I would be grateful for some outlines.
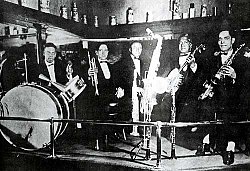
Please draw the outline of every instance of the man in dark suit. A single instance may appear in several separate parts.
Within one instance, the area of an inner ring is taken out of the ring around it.
[[[234,162],[234,157],[235,143],[239,142],[241,136],[244,131],[241,130],[240,125],[234,125],[230,123],[233,121],[238,121],[245,120],[245,116],[241,113],[239,107],[240,101],[239,101],[245,79],[245,73],[247,69],[246,58],[240,52],[236,53],[236,51],[233,47],[236,40],[234,32],[227,23],[221,26],[221,29],[218,35],[218,44],[220,51],[215,53],[208,58],[207,63],[207,67],[208,80],[212,80],[213,89],[213,93],[211,99],[205,99],[206,101],[210,101],[213,106],[208,108],[214,109],[210,114],[215,115],[209,118],[216,116],[216,119],[222,120],[225,123],[222,125],[218,125],[214,130],[210,132],[209,137],[209,145],[203,145],[208,146],[213,149],[216,147],[216,151],[220,152],[223,158],[223,163],[229,165]]]
[[[96,68],[90,68],[88,71],[88,75],[93,78],[95,74],[98,82],[97,86],[98,92],[99,93],[93,92],[95,95],[94,103],[95,101],[93,119],[107,119],[108,110],[110,103],[115,103],[117,99],[116,98],[115,93],[116,95],[116,88],[114,83],[113,76],[112,65],[108,63],[107,58],[108,58],[109,50],[107,45],[105,44],[100,44],[98,48],[95,52],[96,56],[95,61]]]
[[[66,66],[63,62],[56,58],[56,46],[52,43],[47,43],[44,45],[44,49],[43,56],[44,54],[44,59],[39,66],[39,74],[42,74],[51,80],[51,81],[59,83],[65,85],[68,81],[66,74]],[[48,82],[45,82],[41,80],[41,84],[45,86],[50,85]]]

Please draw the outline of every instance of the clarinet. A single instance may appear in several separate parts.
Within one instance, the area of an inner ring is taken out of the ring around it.
[[[216,84],[217,86],[219,79],[220,81],[223,76],[224,76],[222,72],[222,68],[225,66],[230,66],[232,64],[233,60],[240,49],[245,46],[245,43],[241,44],[239,48],[238,47],[234,54],[230,55],[232,56],[228,58],[224,65],[222,65],[213,78],[213,80],[212,78],[209,85],[207,79],[203,85],[206,89],[198,98],[198,100],[203,100],[208,97],[212,98],[214,94],[213,89]]]

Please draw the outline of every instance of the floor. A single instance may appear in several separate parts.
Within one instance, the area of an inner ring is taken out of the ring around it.
[[[150,141],[150,159],[146,161],[146,150],[142,149],[138,151],[137,144],[144,140],[140,137],[127,135],[126,140],[120,136],[120,139],[113,138],[113,140],[109,140],[108,147],[105,151],[98,151],[94,149],[95,143],[89,141],[86,134],[80,130],[76,130],[76,132],[67,131],[60,137],[56,140],[55,149],[56,158],[51,158],[50,153],[50,149],[41,149],[34,151],[20,150],[10,145],[2,139],[1,142],[1,170],[9,171],[10,170],[47,170],[92,170],[102,171],[109,170],[159,170],[237,170],[250,170],[250,157],[242,153],[235,153],[235,161],[231,166],[223,165],[221,155],[215,155],[207,154],[204,156],[196,156],[195,153],[196,152],[195,148],[191,145],[196,146],[199,138],[195,137],[191,138],[193,133],[188,133],[188,136],[182,134],[181,137],[187,138],[184,141],[178,135],[176,141],[176,153],[177,159],[170,159],[171,142],[166,137],[162,137],[162,152],[160,165],[156,168],[157,159],[156,146],[156,138],[153,132]],[[131,158],[131,150],[134,149],[133,152],[139,153]],[[163,131],[163,135],[168,131]],[[182,141],[178,143],[178,139]]]

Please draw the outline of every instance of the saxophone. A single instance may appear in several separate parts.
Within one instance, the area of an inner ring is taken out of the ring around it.
[[[161,52],[163,39],[164,38],[159,35],[155,35],[148,27],[146,30],[149,35],[157,39],[157,44],[154,50],[146,79],[144,80],[144,84],[143,93],[140,104],[140,112],[143,113],[144,118],[144,122],[150,122],[151,120],[151,114],[153,107],[156,103],[156,93],[153,91],[152,86],[153,82],[157,75],[158,68],[160,65],[160,60],[159,62]],[[152,127],[146,126],[144,126],[143,138],[144,142],[143,144],[145,149],[146,149],[146,159],[150,159],[150,140],[152,129]]]
[[[238,47],[234,53],[235,54],[232,54],[220,68],[217,72],[213,78],[213,80],[212,78],[210,82],[209,85],[207,80],[203,85],[206,89],[198,98],[199,100],[203,100],[208,97],[212,98],[214,94],[213,89],[214,85],[218,84],[218,81],[222,79],[224,76],[222,72],[222,68],[225,66],[230,66],[232,64],[233,60],[240,49],[245,46],[245,43],[244,43],[239,46],[241,47]]]

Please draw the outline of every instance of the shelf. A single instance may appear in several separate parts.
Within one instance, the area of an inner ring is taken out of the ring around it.
[[[146,28],[150,28],[153,32],[164,35],[171,35],[172,38],[176,38],[180,34],[184,32],[187,33],[191,33],[206,36],[219,30],[221,22],[225,19],[232,21],[233,27],[238,27],[242,29],[250,28],[250,19],[248,15],[228,16],[205,17],[201,18],[183,19],[176,20],[158,21],[148,23],[122,24],[114,26],[103,26],[97,27],[85,25],[81,22],[77,22],[57,16],[32,9],[20,6],[6,1],[0,0],[0,23],[11,23],[28,27],[36,27],[37,24],[46,27],[50,27],[61,30],[65,31],[78,36],[83,39],[105,39],[128,38],[135,37],[146,36]]]
[[[72,20],[62,18],[62,17],[57,16],[50,14],[45,13],[37,10],[25,7],[19,6],[19,5],[8,2],[1,0],[0,1],[0,23],[10,23],[23,26],[25,27],[29,27],[34,28],[37,24],[46,27],[56,27],[77,35],[82,37],[86,37],[85,30],[86,32],[86,27],[85,27],[81,24]]]

